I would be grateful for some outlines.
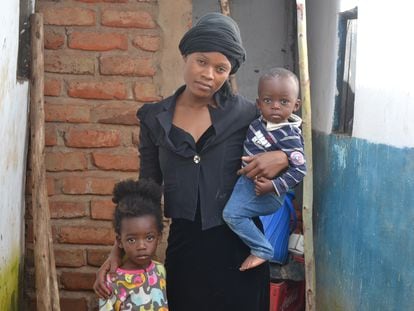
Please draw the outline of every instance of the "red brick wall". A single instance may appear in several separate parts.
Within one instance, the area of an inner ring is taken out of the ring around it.
[[[96,270],[106,257],[114,238],[111,220],[114,207],[111,201],[111,194],[114,183],[125,178],[137,178],[139,166],[137,144],[139,130],[135,115],[137,109],[144,102],[158,101],[161,97],[156,81],[159,67],[158,55],[161,44],[161,32],[157,23],[158,5],[156,0],[62,0],[58,1],[38,1],[36,11],[43,13],[45,26],[45,105],[46,127],[46,162],[49,202],[52,220],[53,237],[62,310],[95,310],[97,305],[96,297],[92,290]],[[33,244],[30,193],[28,193],[26,244],[26,296],[33,309],[35,305],[33,255]],[[28,178],[30,184],[30,163]]]

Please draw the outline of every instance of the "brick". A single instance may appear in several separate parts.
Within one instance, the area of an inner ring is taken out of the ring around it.
[[[46,7],[40,9],[40,13],[43,13],[44,20],[44,24],[49,25],[72,26],[88,26],[95,25],[96,21],[96,14],[94,10],[81,8],[77,7]]]
[[[136,116],[137,109],[141,106],[135,102],[133,105],[120,104],[120,105],[113,104],[107,105],[106,104],[97,106],[91,110],[91,118],[94,122],[108,124],[136,125],[138,125],[138,120]]]
[[[119,50],[128,50],[128,40],[127,35],[118,33],[89,32],[73,32],[68,39],[68,46],[73,49],[76,49],[90,51],[106,51],[118,49]]]
[[[88,205],[86,202],[72,201],[57,200],[55,201],[49,200],[50,214],[51,218],[67,219],[84,217],[88,215]]]
[[[138,76],[142,77],[147,76],[154,76],[156,72],[155,68],[153,66],[151,58],[135,58],[128,56],[111,56],[107,57],[100,57],[100,73],[103,75],[115,75]]]
[[[47,188],[48,196],[54,195],[55,193],[55,182],[54,178],[50,176],[46,176],[46,177]]]
[[[62,86],[62,81],[57,79],[45,79],[44,84],[44,95],[47,96],[58,96],[61,94]]]
[[[45,145],[48,146],[56,146],[57,144],[57,134],[56,127],[52,125],[48,124],[46,124],[45,127]]]
[[[120,135],[119,131],[113,130],[80,130],[71,128],[66,134],[65,137],[65,145],[69,147],[84,148],[112,147],[120,146]]]
[[[54,244],[57,244],[57,234],[56,225],[55,227],[53,220],[51,223],[51,229],[52,239]]]
[[[50,49],[55,50],[62,48],[65,42],[65,35],[62,31],[58,31],[49,29],[45,29],[44,36],[44,45],[46,49]]]
[[[113,245],[115,238],[115,233],[111,227],[103,227],[101,226],[97,227],[93,227],[90,225],[86,225],[84,226],[64,226],[60,227],[58,239],[59,243],[78,244],[83,244],[106,245]]]
[[[139,28],[148,29],[155,28],[156,24],[152,17],[148,12],[144,11],[131,11],[109,10],[110,9],[103,11],[101,18],[101,24],[105,26],[117,27],[132,28]]]
[[[87,161],[85,153],[81,152],[50,152],[46,154],[45,160],[46,170],[49,171],[70,171],[85,170],[87,167]]]
[[[90,57],[89,58],[82,55],[65,55],[53,53],[45,53],[45,62],[44,64],[45,68],[45,72],[58,73],[62,73],[82,75],[90,75],[94,74],[95,70],[95,62],[94,58]]]
[[[112,249],[88,249],[87,252],[87,261],[88,265],[99,267],[101,266],[108,257],[111,250]]]
[[[151,83],[136,83],[134,89],[134,95],[136,100],[144,102],[155,102],[160,100],[161,98],[158,94],[155,85]]]
[[[60,297],[60,310],[63,311],[75,311],[73,310],[80,311],[88,311],[88,306],[86,298],[81,297],[77,298],[70,298]]]
[[[100,169],[105,170],[130,171],[138,171],[139,166],[138,157],[137,151],[133,150],[134,151],[128,151],[121,154],[117,154],[100,152],[92,152],[92,158],[93,164]]]
[[[92,219],[103,220],[112,220],[115,208],[115,205],[110,198],[106,200],[92,200],[91,203],[91,217]]]
[[[60,278],[60,282],[65,290],[91,290],[93,289],[93,285],[96,277],[96,274],[92,272],[81,272],[63,271],[61,274]]]
[[[51,219],[80,218],[88,215],[89,205],[89,201],[88,203],[84,202],[74,202],[59,200],[54,201],[54,199],[50,198],[48,203],[50,212]],[[25,216],[26,219],[32,219],[33,213],[31,199],[26,200],[26,207],[27,205]]]
[[[51,104],[47,102],[45,104],[45,120],[48,122],[58,122],[81,123],[88,123],[90,120],[90,111],[89,107],[85,106],[75,105]]]
[[[54,251],[56,266],[59,267],[81,267],[86,265],[86,258],[84,250],[80,249],[56,247],[55,246]]]
[[[117,180],[110,178],[85,177],[84,177],[70,176],[72,177],[65,177],[61,179],[63,184],[62,188],[62,192],[66,194],[87,194],[108,195],[112,194],[113,187]]]
[[[132,44],[136,47],[142,50],[152,52],[158,51],[160,47],[160,37],[158,36],[142,35],[138,35],[133,39]]]
[[[126,85],[122,82],[70,82],[68,86],[68,94],[70,97],[90,99],[108,99],[106,100],[115,99],[127,99],[127,92]]]

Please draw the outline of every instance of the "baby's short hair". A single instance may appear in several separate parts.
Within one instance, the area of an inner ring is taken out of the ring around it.
[[[258,88],[258,92],[260,89],[260,83],[264,80],[280,77],[281,78],[291,78],[294,83],[297,90],[297,97],[299,94],[299,80],[296,74],[289,70],[282,67],[274,67],[270,69],[263,73],[259,79]]]

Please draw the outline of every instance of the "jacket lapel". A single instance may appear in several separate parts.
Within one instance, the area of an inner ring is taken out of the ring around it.
[[[160,145],[161,145],[175,153],[180,155],[184,157],[191,157],[194,155],[194,151],[188,148],[183,148],[183,146],[180,146],[177,148],[170,138],[170,133],[172,126],[175,105],[177,96],[181,93],[183,88],[180,88],[169,100],[165,101],[162,105],[162,111],[155,116],[160,125],[163,130],[160,134],[159,141]]]

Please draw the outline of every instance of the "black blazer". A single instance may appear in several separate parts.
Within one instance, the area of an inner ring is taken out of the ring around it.
[[[222,211],[230,196],[238,176],[236,172],[240,168],[243,144],[248,126],[258,115],[258,111],[253,103],[240,96],[225,98],[216,93],[217,108],[209,107],[212,123],[215,133],[207,140],[199,153],[197,152],[194,140],[177,146],[172,143],[169,137],[177,96],[185,89],[184,85],[174,95],[154,104],[146,104],[138,111],[137,115],[140,122],[140,140],[139,144],[140,160],[140,178],[151,178],[164,186],[164,212],[166,217],[194,220],[198,202],[200,207],[202,226],[203,230],[223,224]]]

